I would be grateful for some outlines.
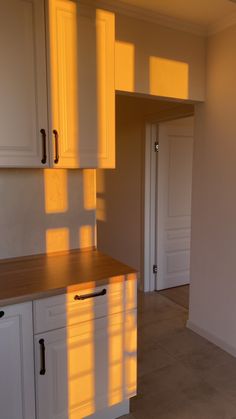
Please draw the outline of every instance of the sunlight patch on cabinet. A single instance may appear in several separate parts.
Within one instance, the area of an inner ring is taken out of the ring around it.
[[[60,251],[64,251],[69,249],[69,232],[68,228],[59,228],[55,229],[48,229],[46,232],[46,251],[47,253]]]
[[[50,53],[51,99],[52,129],[58,130],[60,148],[59,149],[60,160],[58,164],[65,167],[78,167],[77,159],[78,153],[78,57],[77,20],[78,11],[76,2],[70,1],[49,0],[49,18]]]
[[[169,97],[183,99],[189,99],[189,66],[187,63],[154,56],[151,56],[149,60],[150,70],[150,94],[158,96]]]
[[[134,44],[126,42],[116,41],[115,44],[115,86],[116,90],[126,91],[133,92],[135,91],[135,48]]]
[[[56,170],[45,169],[44,172],[44,178],[45,200],[45,210],[46,214],[57,213],[65,213],[68,209],[68,200],[67,177],[67,170]]]
[[[137,328],[136,309],[131,311],[126,311],[125,314],[124,324],[125,330],[124,344],[125,362],[124,369],[125,367],[125,390],[126,398],[130,398],[136,394],[137,382]]]
[[[95,381],[96,377],[95,354],[94,320],[84,322],[72,327],[68,325],[67,330],[67,354],[68,376],[68,419],[81,419],[92,415],[95,411]],[[86,300],[86,313],[91,312],[90,316],[92,320],[94,316],[93,312],[94,308],[93,299]]]
[[[109,283],[112,284],[113,293],[109,295],[108,306],[108,335],[109,339],[108,343],[109,363],[108,398],[108,402],[110,406],[117,404],[136,394],[136,388],[137,374],[136,367],[137,359],[136,304],[136,274],[132,274],[127,276],[118,276],[109,280]]]
[[[114,74],[115,57],[114,56],[115,32],[114,14],[105,10],[96,9],[96,69],[97,91],[97,145],[97,149],[98,167],[115,167],[115,97]]]
[[[124,346],[123,340],[124,316],[124,296],[125,280],[124,276],[114,277],[115,281],[111,279],[109,281],[112,285],[113,292],[109,294],[108,305],[108,352],[109,356],[108,387],[108,400],[109,406],[111,406],[121,402],[124,398],[123,390],[124,372],[123,346]]]
[[[125,296],[125,310],[131,310],[136,309],[137,303],[137,274],[135,273],[131,273],[126,275],[126,279]]]
[[[122,312],[115,315],[107,317],[109,322],[108,327],[109,333],[108,331],[109,340],[108,344],[109,348],[109,362],[108,381],[109,379],[108,400],[109,406],[111,406],[120,403],[123,399],[123,364],[124,366],[123,357],[123,337],[124,313]]]

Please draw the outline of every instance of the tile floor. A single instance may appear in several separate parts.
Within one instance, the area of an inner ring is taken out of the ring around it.
[[[131,414],[121,417],[125,419],[236,419],[236,359],[202,338],[185,327],[189,311],[184,307],[177,304],[159,293],[139,294],[139,296],[138,313],[138,395],[131,400]]]
[[[160,294],[165,296],[171,300],[184,307],[187,308],[189,307],[189,285],[183,285],[185,286],[181,286],[167,289],[160,291],[159,292]]]

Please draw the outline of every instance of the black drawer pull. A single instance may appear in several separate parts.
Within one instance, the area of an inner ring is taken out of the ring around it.
[[[89,294],[77,295],[74,296],[74,300],[83,300],[95,297],[97,297],[105,295],[107,292],[106,288],[105,290],[104,288],[102,291]]]
[[[46,133],[45,129],[41,129],[40,132],[42,135],[42,158],[41,162],[42,164],[46,164],[47,160],[46,143]]]
[[[40,375],[45,375],[46,371],[45,362],[45,348],[44,339],[40,339],[39,341],[40,347],[40,360],[41,364]]]
[[[0,318],[2,318],[5,314],[5,312],[4,311],[0,311]]]

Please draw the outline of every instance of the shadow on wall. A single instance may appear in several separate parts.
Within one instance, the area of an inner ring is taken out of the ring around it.
[[[1,200],[4,204],[0,206],[0,226],[1,234],[0,249],[1,259],[7,258],[72,249],[94,246],[96,233],[95,228],[95,170],[60,170],[1,169],[0,186],[0,192]]]

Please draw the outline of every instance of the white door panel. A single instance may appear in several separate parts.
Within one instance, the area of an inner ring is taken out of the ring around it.
[[[190,245],[191,223],[191,205],[192,171],[193,135],[193,118],[185,118],[187,119],[159,125],[158,181],[157,192],[157,253],[158,271],[156,288],[159,290],[166,288],[173,287],[189,283]]]

